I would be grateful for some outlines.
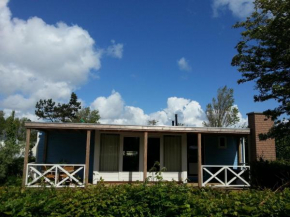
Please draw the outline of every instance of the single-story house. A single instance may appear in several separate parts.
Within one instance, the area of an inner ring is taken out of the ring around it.
[[[24,164],[23,185],[27,187],[52,186],[56,187],[75,186],[82,187],[88,184],[95,184],[100,181],[116,183],[139,181],[157,181],[156,171],[161,171],[162,180],[196,183],[199,187],[210,185],[227,187],[231,186],[240,187],[249,186],[249,162],[260,157],[271,160],[275,160],[275,140],[260,141],[258,135],[269,130],[273,126],[273,122],[260,113],[253,112],[248,114],[249,128],[220,128],[173,126],[144,126],[72,123],[57,123],[27,122],[25,126],[27,130],[27,140]],[[36,162],[28,163],[28,157],[30,138],[30,133],[32,129],[39,131],[39,141],[37,147]]]

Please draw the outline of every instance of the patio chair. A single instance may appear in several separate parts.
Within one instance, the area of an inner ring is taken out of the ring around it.
[[[75,171],[74,166],[63,166],[62,168],[67,171],[67,172],[71,174],[72,173]],[[60,179],[64,179],[65,178],[69,176],[65,173],[63,172],[60,172]],[[72,181],[70,178],[70,183]]]
[[[46,178],[51,179],[55,179],[55,171],[52,171],[48,173],[45,175]],[[44,166],[42,167],[43,173],[50,169],[52,167]]]

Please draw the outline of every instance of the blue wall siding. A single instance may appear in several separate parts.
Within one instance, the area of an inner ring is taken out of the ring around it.
[[[58,163],[79,164],[85,164],[86,142],[86,131],[78,131],[80,132],[72,131],[52,131],[48,133],[47,155],[47,159],[46,163]],[[90,149],[89,179],[91,180],[93,172],[94,152],[94,131],[92,131]],[[43,156],[44,138],[44,131],[41,134],[37,152],[37,162],[42,163]]]
[[[238,138],[233,137],[225,136],[227,140],[227,148],[223,149],[218,147],[218,140],[219,136],[205,136],[204,139],[205,155],[205,159],[204,164],[209,165],[238,165],[238,153],[237,155],[238,150],[237,146]]]

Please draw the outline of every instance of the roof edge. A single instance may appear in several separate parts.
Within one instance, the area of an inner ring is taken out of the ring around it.
[[[239,134],[250,134],[250,128],[229,128],[207,127],[196,127],[174,126],[158,126],[126,125],[121,125],[99,124],[75,123],[57,123],[35,122],[26,122],[25,127],[29,129],[47,130],[52,129],[63,129],[90,130],[113,131],[133,131],[146,132],[144,131],[151,132],[172,132],[176,133],[180,132],[185,133],[218,133]]]

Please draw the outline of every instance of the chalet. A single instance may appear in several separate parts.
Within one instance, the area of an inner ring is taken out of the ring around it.
[[[163,168],[162,177],[164,181],[192,182],[201,187],[210,185],[218,187],[249,187],[249,162],[261,157],[270,160],[275,160],[275,140],[260,141],[258,135],[269,130],[273,126],[273,122],[260,113],[253,112],[248,114],[248,128],[219,128],[172,126],[152,126],[112,125],[77,123],[50,123],[28,122],[25,125],[27,132],[26,150],[24,164],[23,186],[30,187],[48,186],[61,187],[74,186],[83,187],[89,184],[96,184],[100,181],[115,183],[142,181],[156,181],[155,173],[151,170],[159,170]],[[39,131],[39,141],[37,148],[36,162],[28,163],[28,153],[30,138],[30,133],[32,129]],[[155,162],[161,163],[157,166]]]

